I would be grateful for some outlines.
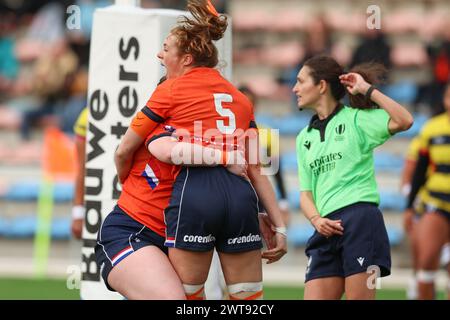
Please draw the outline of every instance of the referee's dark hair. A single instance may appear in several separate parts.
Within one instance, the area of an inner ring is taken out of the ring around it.
[[[318,55],[307,60],[303,65],[306,66],[310,69],[310,74],[313,79],[315,84],[317,84],[322,80],[326,81],[330,86],[331,94],[338,102],[343,98],[347,92],[346,88],[340,82],[339,76],[346,73],[344,70],[334,58],[324,55]],[[360,74],[368,83],[375,85],[384,82],[386,71],[385,67],[382,64],[370,62],[372,63],[364,63],[353,67],[350,71]],[[360,94],[356,95],[349,95],[350,106],[354,108],[365,109],[374,108],[374,105],[371,101],[367,101],[364,95]]]

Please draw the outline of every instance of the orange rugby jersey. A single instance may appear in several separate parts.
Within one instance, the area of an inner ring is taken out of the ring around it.
[[[192,138],[196,136],[208,141],[213,137],[212,141],[224,142],[228,143],[233,142],[232,136],[238,136],[250,127],[255,127],[254,120],[253,107],[247,97],[238,90],[215,69],[203,67],[198,67],[175,79],[169,79],[158,86],[145,106],[132,121],[131,128],[144,139],[158,123],[164,123],[176,129],[176,136],[183,136],[187,134]]]
[[[239,91],[216,70],[211,68],[198,67],[175,79],[169,79],[158,85],[146,105],[134,118],[130,127],[148,143],[149,137],[155,137],[162,126],[171,130],[175,129],[176,136],[183,136],[181,132],[188,132],[192,138],[194,133],[203,140],[230,143],[236,143],[236,139],[225,139],[239,135],[239,130],[244,131],[255,126],[254,121],[253,106],[246,96]],[[142,148],[135,157],[141,156],[142,151],[145,155],[130,179],[129,177],[124,185],[123,197],[128,200],[126,206],[122,208],[133,218],[161,234],[164,234],[163,215],[163,209],[168,205],[172,190],[172,184],[181,167],[161,163],[150,155],[150,159],[146,148]],[[147,164],[154,168],[161,168],[159,173],[153,171],[163,184],[152,190],[150,195],[145,195],[145,190],[149,190],[142,176],[143,169]],[[201,131],[195,130],[194,121],[201,121]],[[213,129],[212,134],[208,135],[209,129]],[[144,203],[144,198],[149,203]],[[154,229],[155,225],[158,229]]]
[[[172,191],[172,187],[177,168],[176,166],[161,162],[151,155],[148,151],[145,142],[137,151],[134,156],[133,164],[130,172],[122,187],[122,191],[118,203],[119,207],[135,220],[141,223],[160,235],[165,237],[165,224],[163,211],[168,205]],[[158,126],[149,138],[159,134],[166,135],[171,135],[162,126]]]

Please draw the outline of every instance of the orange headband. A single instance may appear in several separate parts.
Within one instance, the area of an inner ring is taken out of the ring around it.
[[[210,0],[207,0],[207,8],[210,12],[211,13],[217,17],[219,16],[218,12],[217,11],[213,5]]]

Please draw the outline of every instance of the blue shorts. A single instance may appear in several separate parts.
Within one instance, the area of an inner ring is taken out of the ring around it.
[[[230,173],[227,169],[222,166],[215,167],[195,167],[183,168],[175,181],[169,206],[165,210],[165,218],[167,229],[166,246],[195,251],[209,251],[216,247],[217,251],[230,253],[249,251],[262,248],[262,243],[259,231],[257,196],[250,182],[243,178]]]
[[[380,269],[380,277],[389,276],[391,266],[390,245],[382,214],[375,204],[360,202],[342,208],[331,213],[325,217],[332,220],[342,220],[342,225],[344,229],[342,236],[337,235],[327,238],[316,231],[308,241],[306,248],[306,254],[309,260],[306,272],[305,282],[318,278],[333,277],[347,277],[358,273],[367,272],[369,267],[377,265]]]
[[[146,246],[154,245],[160,248],[163,252],[167,254],[167,248],[164,247],[164,238],[147,227],[136,221],[127,214],[117,205],[116,205],[111,213],[104,220],[97,236],[97,243],[95,250],[96,261],[100,269],[104,281],[109,290],[116,291],[108,285],[107,279],[109,274],[114,266],[115,266],[132,253]]]

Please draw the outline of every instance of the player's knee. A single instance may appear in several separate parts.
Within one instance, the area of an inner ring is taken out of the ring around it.
[[[203,300],[205,299],[204,290],[204,284],[195,285],[191,285],[183,284],[184,289],[186,298],[188,300]]]
[[[437,271],[431,270],[422,269],[417,272],[417,278],[418,282],[428,284],[434,283],[437,275]]]
[[[440,258],[438,254],[435,254],[429,251],[424,251],[426,252],[420,252],[418,256],[418,268],[422,270],[434,270],[438,268],[439,262],[439,258]]]
[[[247,283],[240,283],[228,285],[228,289],[229,295],[230,300],[259,300],[263,299],[263,287],[262,282],[251,282]]]

